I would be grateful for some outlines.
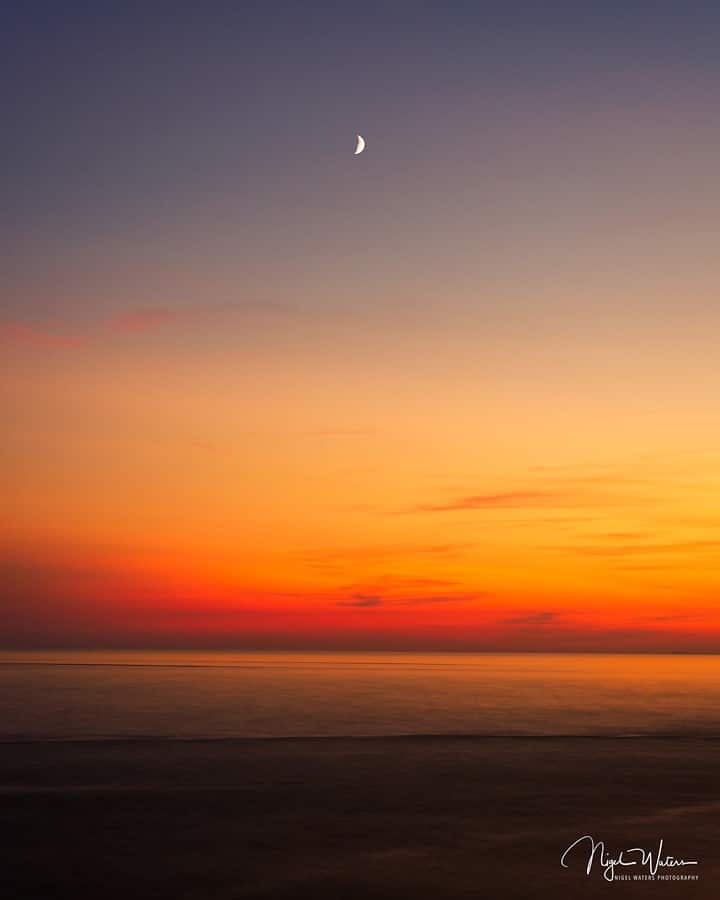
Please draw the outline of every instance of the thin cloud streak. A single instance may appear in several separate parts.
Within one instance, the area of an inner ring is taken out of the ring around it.
[[[699,551],[720,550],[720,540],[697,540],[660,543],[639,544],[621,543],[609,546],[597,545],[584,545],[555,547],[547,548],[587,556],[611,557],[616,556],[632,556],[641,555],[694,553]]]
[[[549,611],[542,611],[509,617],[502,620],[503,624],[532,626],[553,624],[557,624],[557,613]]]
[[[15,345],[32,347],[40,349],[68,349],[77,347],[86,341],[86,335],[58,332],[22,322],[11,322],[0,323],[0,346],[10,346]]]
[[[361,608],[375,608],[381,606],[414,606],[468,602],[484,598],[489,595],[483,593],[443,595],[425,595],[392,597],[378,594],[363,594],[359,593],[353,595],[350,599],[337,602],[335,606]]]
[[[151,306],[131,308],[113,314],[100,321],[77,326],[72,329],[57,329],[48,324],[11,320],[0,323],[0,345],[66,349],[80,347],[117,336],[131,336],[159,332],[175,326],[200,322],[237,314],[259,316],[289,315],[295,311],[290,307],[280,304],[271,304],[250,302],[195,304],[176,307],[168,306]]]
[[[437,513],[442,512],[483,510],[487,509],[520,508],[546,506],[553,501],[567,497],[566,492],[548,491],[542,491],[515,491],[491,494],[485,494],[462,497],[445,503],[435,504],[422,504],[414,508],[415,512]]]
[[[373,608],[381,606],[384,602],[381,597],[373,595],[362,595],[358,594],[353,596],[350,600],[342,601],[338,602],[336,605],[340,607],[367,608]]]

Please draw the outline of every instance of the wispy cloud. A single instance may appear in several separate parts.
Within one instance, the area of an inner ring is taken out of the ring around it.
[[[369,595],[357,594],[348,600],[338,602],[337,606],[345,607],[364,608],[372,608],[381,606],[384,603],[382,597],[375,595]]]
[[[557,476],[537,475],[531,480],[523,479],[517,487],[510,490],[487,491],[482,493],[469,493],[446,500],[422,503],[404,511],[414,513],[445,513],[449,512],[510,510],[533,511],[533,522],[538,512],[547,513],[585,511],[593,509],[645,505],[649,502],[646,489],[656,482],[643,478],[630,477],[625,473],[615,471],[579,476],[566,474]]]
[[[549,611],[542,611],[538,612],[533,612],[509,617],[502,620],[504,624],[532,626],[555,624],[557,620],[557,613]]]
[[[56,331],[46,327],[11,321],[0,323],[0,345],[22,345],[41,349],[64,348],[70,348],[75,347],[83,343],[85,339],[85,335],[75,333]]]
[[[463,594],[408,595],[392,596],[377,594],[356,593],[352,595],[350,599],[340,601],[335,605],[343,607],[368,608],[383,606],[416,606],[465,602],[478,599],[486,595],[476,593],[471,595]]]
[[[418,596],[399,598],[396,602],[403,605],[409,605],[413,606],[420,605],[442,604],[458,602],[466,602],[469,600],[475,600],[487,595],[475,593],[471,596],[467,595],[444,595]]]
[[[170,327],[190,324],[236,314],[259,316],[291,313],[291,308],[284,305],[239,301],[235,303],[189,304],[181,306],[141,306],[118,311],[100,320],[75,324],[71,326],[56,325],[48,322],[30,322],[15,320],[0,321],[0,344],[45,348],[73,348],[117,336],[131,336],[161,331]]]
[[[549,548],[572,552],[580,555],[600,557],[658,555],[694,553],[709,551],[716,552],[720,550],[720,540],[699,540],[658,543],[640,543],[620,542],[608,545],[600,544],[590,544]]]
[[[661,622],[668,621],[666,622],[703,621],[707,619],[707,613],[687,613],[683,614],[672,614],[660,615],[649,617],[651,621]]]
[[[515,508],[542,507],[562,499],[566,496],[565,492],[550,490],[519,490],[507,492],[482,494],[466,496],[451,500],[445,503],[431,503],[421,504],[415,507],[413,511],[420,512],[434,513],[441,512],[483,510],[503,508]]]
[[[104,331],[126,334],[141,333],[161,329],[178,322],[190,319],[198,315],[197,310],[183,309],[174,309],[167,307],[148,307],[124,311],[108,319],[102,327]]]
[[[426,557],[444,559],[451,559],[462,556],[474,544],[463,542],[454,543],[418,544],[385,544],[339,548],[331,548],[310,553],[302,552],[302,558],[310,568],[327,571],[346,570],[348,566],[360,564],[369,565],[381,564],[385,567],[397,565],[400,561]]]
[[[388,593],[398,594],[399,593],[452,588],[461,584],[455,579],[387,573],[375,576],[370,579],[345,585],[340,589],[352,593],[367,593],[384,595]]]

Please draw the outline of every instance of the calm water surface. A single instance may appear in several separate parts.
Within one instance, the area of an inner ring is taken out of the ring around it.
[[[0,654],[0,740],[139,737],[195,738],[394,735],[413,734],[542,735],[720,734],[720,656],[535,654],[292,653],[154,652],[33,652]]]

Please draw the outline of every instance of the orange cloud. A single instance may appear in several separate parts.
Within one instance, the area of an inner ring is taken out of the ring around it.
[[[541,490],[535,491],[514,491],[501,493],[466,496],[442,504],[422,504],[416,507],[414,511],[423,512],[440,512],[493,509],[500,508],[523,508],[541,506],[546,506],[566,496],[562,492]]]

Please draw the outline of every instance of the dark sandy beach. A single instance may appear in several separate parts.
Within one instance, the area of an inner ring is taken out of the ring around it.
[[[716,897],[720,880],[720,816],[717,741],[682,738],[393,738],[365,739],[15,743],[0,745],[3,838],[2,895],[11,898],[115,898],[193,900],[236,898],[457,898],[606,897],[615,893],[643,896]],[[655,847],[662,836],[666,853],[699,861],[697,868],[672,870],[700,875],[696,882],[606,883],[597,869],[587,878],[579,856],[570,870],[559,867],[561,852],[584,833],[605,841],[609,848]]]

